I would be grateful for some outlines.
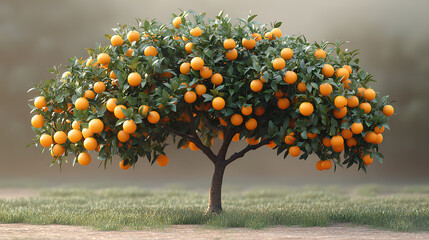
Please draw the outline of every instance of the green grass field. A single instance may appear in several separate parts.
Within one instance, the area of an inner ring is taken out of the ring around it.
[[[219,215],[206,215],[204,212],[207,206],[208,194],[202,192],[170,189],[148,190],[136,187],[124,188],[105,188],[96,190],[80,188],[60,188],[41,191],[39,196],[25,199],[0,200],[0,223],[58,224],[88,226],[101,230],[137,230],[149,228],[160,228],[178,224],[200,224],[209,227],[221,228],[228,227],[243,227],[255,229],[276,225],[327,226],[333,223],[349,223],[399,231],[429,231],[429,187],[423,186],[401,187],[391,191],[379,185],[348,188],[312,186],[295,189],[262,189],[242,190],[226,189],[223,194],[223,203],[224,213]]]

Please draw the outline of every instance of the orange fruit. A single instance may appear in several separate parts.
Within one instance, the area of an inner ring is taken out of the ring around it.
[[[351,131],[355,134],[359,134],[363,131],[363,127],[362,123],[353,123],[351,126]]]
[[[42,108],[47,106],[47,100],[46,102],[45,97],[41,96],[39,96],[35,98],[34,101],[34,106],[39,109],[43,109]]]
[[[324,138],[323,138],[322,142],[324,146],[328,147],[332,146],[331,141],[332,140],[326,137]]]
[[[242,106],[241,111],[243,115],[247,116],[251,114],[253,109],[252,110],[252,106],[248,106],[246,107]]]
[[[225,106],[225,100],[221,97],[215,97],[212,101],[212,105],[215,110],[222,110]]]
[[[306,92],[307,90],[306,84],[304,82],[300,82],[297,86],[298,91],[302,93]]]
[[[340,145],[338,146],[334,146],[332,147],[334,151],[339,153],[343,151],[345,147],[343,146],[345,145]]]
[[[351,80],[348,79],[343,81],[344,87],[345,88],[349,90],[351,90],[350,86]]]
[[[185,44],[185,48],[186,52],[191,53],[193,52],[192,48],[194,44],[191,42]]]
[[[259,138],[253,137],[255,138],[246,138],[246,142],[251,145],[255,145],[259,143]]]
[[[130,73],[127,78],[128,82],[130,86],[136,86],[140,85],[142,78],[140,74],[136,72],[132,72],[134,73]]]
[[[365,165],[370,165],[373,161],[373,160],[370,156],[370,154],[368,154],[364,156],[363,155],[362,160],[363,160]]]
[[[192,103],[196,101],[197,97],[196,93],[192,91],[187,91],[184,95],[184,100],[188,103]]]
[[[233,142],[238,142],[240,140],[240,136],[237,132],[237,135],[236,133],[232,139]]]
[[[95,83],[93,87],[95,93],[101,93],[105,91],[106,87],[104,83],[100,81],[99,81]]]
[[[323,170],[322,163],[324,161],[320,160],[316,162],[316,169],[320,171],[322,171]]]
[[[333,76],[335,71],[332,65],[329,64],[325,64],[323,68],[322,66],[322,73],[325,77],[329,77],[328,78]]]
[[[377,136],[376,141],[375,139],[375,144],[381,144],[383,140],[383,137],[381,133],[380,134],[376,134]]]
[[[147,116],[147,119],[149,123],[154,124],[158,123],[160,119],[160,116],[158,112],[154,111],[150,111]]]
[[[177,18],[176,16],[173,20],[173,25],[175,28],[179,28],[180,26],[181,23],[182,25],[182,19],[179,15]]]
[[[195,27],[197,28],[192,28],[194,29],[190,30],[190,34],[195,37],[198,37],[202,35],[202,31],[199,27]]]
[[[121,46],[123,44],[123,40],[121,36],[117,35],[113,35],[111,38],[111,42],[112,46]]]
[[[185,144],[180,148],[184,149],[187,149],[189,146],[190,142],[187,140]],[[220,133],[221,133],[221,132],[220,131]]]
[[[350,75],[351,73],[352,75],[352,70],[351,66],[347,65],[343,65],[343,68],[347,69]]]
[[[89,103],[88,100],[83,97],[78,98],[75,102],[75,108],[82,111],[85,110],[89,107]]]
[[[110,98],[106,103],[106,107],[108,111],[113,112],[114,112],[114,110],[117,105],[117,99],[115,98]]]
[[[317,49],[314,54],[314,56],[318,59],[322,58],[322,59],[326,58],[326,54],[324,50],[320,49]]]
[[[96,139],[92,138],[93,137],[89,137],[84,140],[83,144],[86,150],[91,151],[96,149],[98,145]]]
[[[374,126],[374,131],[376,134],[380,134],[384,132],[385,128],[383,125],[380,129],[377,125],[375,128]]]
[[[225,54],[226,58],[231,61],[235,60],[238,56],[238,53],[236,49],[235,48],[231,50],[228,50]]]
[[[140,35],[137,31],[133,30],[134,31],[130,31],[127,35],[127,39],[131,42],[138,41],[140,37]]]
[[[72,129],[74,129],[79,130],[80,128],[80,123],[77,121],[73,121],[72,125]]]
[[[221,84],[222,84],[223,80],[223,78],[221,74],[217,73],[216,73],[212,75],[211,80],[212,83],[217,86]]]
[[[127,134],[131,134],[133,133],[137,130],[137,126],[135,122],[132,120],[126,120],[123,124],[123,128],[124,132],[129,133]]]
[[[132,57],[132,56],[134,52],[134,50],[130,48],[128,48],[125,54],[127,58],[128,57]]]
[[[370,113],[372,108],[370,104],[365,102],[366,103],[361,103],[359,106],[359,108],[364,110],[366,114],[367,113]]]
[[[282,34],[281,30],[278,28],[273,28],[271,31],[271,32],[275,37],[280,38],[281,38]]]
[[[52,145],[53,141],[51,135],[46,134],[42,134],[39,140],[40,144],[44,147],[50,147]]]
[[[237,126],[241,125],[243,121],[243,117],[239,114],[233,114],[231,117],[231,123],[236,126]]]
[[[266,145],[272,149],[277,146],[273,141],[271,141],[267,144]]]
[[[147,46],[144,50],[144,55],[146,56],[150,56],[154,57],[157,56],[157,49],[155,47],[151,46]]]
[[[289,145],[291,145],[295,144],[296,138],[294,137],[295,133],[293,132],[289,133],[289,134],[285,136],[285,143]]]
[[[347,129],[343,129],[341,132],[342,137],[347,140],[348,139],[352,138],[353,136],[353,132],[351,130]]]
[[[62,74],[62,78],[64,79],[71,75],[71,72],[69,71],[67,71]]]
[[[359,106],[359,101],[358,97],[354,96],[350,96],[352,97],[347,98],[347,106],[351,108],[353,108]]]
[[[80,165],[85,165],[83,166],[90,164],[91,160],[91,156],[87,153],[85,152],[78,154],[78,161]]]
[[[245,123],[245,127],[250,131],[254,130],[255,128],[256,130],[257,124],[257,120],[253,118],[251,118]]]
[[[167,156],[165,155],[159,155],[157,158],[157,164],[162,167],[166,166],[168,164],[169,160]]]
[[[117,105],[114,109],[114,114],[116,118],[121,119],[126,117],[123,112],[122,110],[124,109],[124,110],[128,109],[123,105]]]
[[[389,116],[393,115],[394,111],[394,109],[391,105],[387,105],[383,107],[383,113],[385,116]]]
[[[68,135],[68,140],[69,138],[70,142],[75,143],[81,140],[82,139],[82,135],[81,131],[74,129],[73,129],[69,131],[67,135]]]
[[[362,95],[365,90],[365,88],[361,87],[360,86],[357,90],[359,91],[356,93],[356,96],[362,97]]]
[[[44,123],[44,117],[41,115],[36,115],[32,117],[31,122],[32,126],[36,128],[40,128],[43,127]]]
[[[250,82],[250,87],[252,91],[257,92],[261,91],[263,87],[263,84],[261,80],[257,79],[256,80],[252,80],[251,84]]]
[[[336,146],[340,146],[344,145],[344,138],[342,136],[338,135],[334,136],[331,139],[331,145],[335,147]]]
[[[368,101],[373,101],[371,100],[375,99],[376,95],[375,91],[372,89],[368,89],[370,88],[366,89],[365,89],[363,93],[363,97]]]
[[[85,139],[90,137],[93,136],[93,132],[88,128],[83,128],[82,130],[82,134]]]
[[[207,89],[206,89],[205,85],[199,84],[197,84],[196,88],[195,86],[195,90],[197,94],[197,95],[201,96],[201,95],[205,94]]]
[[[257,33],[252,33],[251,35],[254,40],[257,41],[262,40],[262,38],[261,34]]]
[[[236,44],[234,40],[232,39],[226,39],[225,41],[224,39],[223,45],[226,50],[232,49],[235,48]]]
[[[375,143],[377,139],[377,137],[376,133],[369,131],[371,132],[367,132],[364,137],[365,141],[367,141],[369,143]]]
[[[347,114],[347,107],[344,107],[340,109],[341,110],[335,109],[333,110],[333,114],[335,118],[339,119],[344,118]]]
[[[350,139],[347,139],[346,143],[348,147],[352,147],[357,145],[357,142],[355,138],[351,137]]]
[[[187,62],[185,62],[180,65],[180,70],[181,74],[186,75],[189,73],[191,66],[191,64]]]
[[[327,160],[323,160],[325,161],[322,161],[322,168],[326,170],[330,169],[332,165],[331,161]]]
[[[349,77],[349,71],[347,69],[343,68],[338,68],[335,74],[335,75],[337,78],[341,77],[341,81],[344,81],[348,79]]]
[[[189,148],[193,151],[197,151],[200,149],[192,142],[189,143]]]
[[[111,60],[109,55],[105,53],[100,53],[97,57],[98,64],[99,62],[102,65],[106,65],[110,63],[110,59]]]
[[[300,104],[299,109],[300,113],[305,116],[308,116],[312,114],[314,110],[314,108],[312,104],[308,102],[304,102]]]
[[[99,119],[94,119],[90,120],[90,121],[88,125],[89,130],[90,129],[92,133],[101,133],[103,131],[104,127],[104,123]]]
[[[198,57],[194,57],[191,61],[191,65],[192,69],[197,71],[202,69],[204,66],[204,60],[202,58]]]
[[[291,71],[287,71],[284,76],[283,80],[287,83],[290,84],[294,84],[297,80],[297,74],[295,72]]]
[[[282,58],[277,58],[272,61],[273,67],[276,70],[280,70],[284,68],[285,66],[285,60]]]
[[[124,160],[123,160],[121,161],[120,161],[119,165],[121,169],[126,170],[130,168],[130,166],[128,162],[125,166],[124,164]]]
[[[334,100],[334,104],[336,108],[341,109],[347,106],[347,99],[343,96],[337,96]]]
[[[205,79],[207,79],[211,77],[213,73],[213,72],[209,67],[205,66],[200,70],[200,76]]]
[[[308,131],[307,136],[309,139],[313,139],[317,137],[317,133],[313,133],[309,132]]]
[[[333,88],[332,88],[331,84],[327,83],[324,83],[320,85],[319,88],[320,93],[324,96],[329,96],[332,92]]]
[[[62,156],[65,152],[65,148],[59,144],[55,144],[52,149],[51,154],[53,157]]]
[[[243,48],[244,47],[248,50],[253,49],[255,47],[256,41],[253,39],[249,39],[249,40],[245,38],[243,38],[242,41]]]
[[[278,98],[282,98],[285,94],[286,93],[282,92],[281,88],[280,90],[274,93],[275,97]]]
[[[301,149],[297,146],[291,146],[289,149],[289,154],[294,157],[296,157],[301,153]]]
[[[293,51],[289,48],[285,48],[281,50],[281,57],[285,60],[290,60],[293,56]]]
[[[54,135],[54,139],[55,143],[60,144],[64,144],[67,140],[67,134],[65,132],[61,131],[57,131]]]
[[[84,94],[84,98],[90,99],[94,99],[95,97],[95,93],[91,90],[86,90]]]
[[[139,108],[138,113],[144,117],[146,117],[148,114],[150,109],[149,106],[145,105],[141,105]]]
[[[272,40],[274,38],[274,34],[271,32],[267,32],[266,34],[265,32],[264,39]]]
[[[283,110],[288,108],[290,105],[290,101],[286,98],[279,98],[277,102],[278,107]]]
[[[120,130],[117,135],[118,140],[121,142],[126,142],[130,139],[130,135],[123,130]]]
[[[261,106],[260,106],[256,108],[254,112],[255,112],[255,115],[260,116],[261,116],[265,113],[265,109]]]

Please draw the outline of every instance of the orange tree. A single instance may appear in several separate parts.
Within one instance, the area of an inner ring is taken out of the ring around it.
[[[222,12],[213,19],[205,20],[205,15],[188,11],[173,16],[172,24],[163,25],[158,22],[138,19],[138,26],[121,25],[113,29],[114,35],[106,35],[112,44],[88,50],[90,57],[86,59],[71,58],[67,71],[61,74],[58,68],[50,69],[57,77],[37,84],[33,89],[37,95],[31,108],[35,114],[31,121],[36,137],[33,143],[50,149],[53,159],[52,164],[61,164],[72,153],[75,157],[72,163],[91,164],[90,150],[98,152],[98,158],[105,167],[115,154],[121,156],[120,167],[126,169],[136,164],[140,156],[152,163],[156,162],[161,166],[167,165],[169,160],[164,151],[167,139],[171,135],[178,148],[202,151],[215,166],[210,190],[208,212],[220,212],[222,179],[227,166],[250,151],[266,145],[285,157],[289,155],[305,159],[314,152],[319,158],[315,166],[319,170],[355,165],[365,171],[375,158],[381,162],[383,157],[378,151],[378,145],[384,140],[382,134],[393,111],[387,97],[380,97],[368,85],[373,77],[358,66],[357,51],[342,51],[340,43],[309,43],[304,36],[283,35],[279,27],[282,23],[275,23],[269,28],[255,21],[256,14],[234,24]],[[241,151],[228,155],[227,151],[231,142],[246,139],[248,145]],[[211,147],[215,138],[222,139],[222,144],[216,152]]]

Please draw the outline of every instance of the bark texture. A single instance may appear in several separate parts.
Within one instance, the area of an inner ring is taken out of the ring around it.
[[[209,203],[208,208],[206,212],[209,213],[218,213],[222,212],[222,208],[221,199],[223,177],[225,169],[226,166],[223,164],[219,164],[219,163],[215,165],[215,167],[214,174],[213,174],[209,195]]]

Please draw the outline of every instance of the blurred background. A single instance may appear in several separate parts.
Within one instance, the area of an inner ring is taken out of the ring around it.
[[[149,186],[167,184],[200,185],[208,190],[212,172],[212,164],[202,153],[188,150],[176,150],[176,146],[170,145],[166,151],[171,163],[166,167],[152,166],[145,160],[139,161],[134,170],[122,171],[118,166],[119,159],[115,158],[112,165],[108,164],[107,170],[99,166],[96,159],[88,166],[65,164],[61,171],[57,166],[49,167],[51,160],[48,151],[41,155],[36,147],[25,148],[34,135],[31,129],[28,100],[34,96],[25,92],[35,83],[51,77],[47,70],[55,65],[66,64],[69,57],[77,56],[87,58],[86,47],[95,47],[95,42],[109,44],[103,34],[112,34],[111,28],[118,23],[136,23],[135,18],[155,18],[164,23],[171,22],[172,13],[178,13],[179,9],[206,12],[208,17],[213,18],[222,10],[234,19],[247,16],[249,11],[260,16],[256,20],[268,24],[275,21],[282,21],[282,33],[291,35],[304,34],[310,42],[323,40],[334,41],[351,41],[345,46],[350,49],[360,49],[361,66],[379,81],[371,86],[380,94],[387,95],[394,101],[395,113],[390,122],[391,131],[386,131],[380,149],[385,157],[383,165],[374,161],[366,174],[356,168],[320,172],[315,169],[316,157],[311,157],[306,161],[290,158],[282,159],[267,147],[252,152],[228,167],[225,176],[226,184],[240,183],[245,186],[260,185],[281,185],[323,183],[336,184],[384,183],[401,184],[417,182],[425,184],[429,183],[429,158],[427,152],[429,145],[429,101],[427,95],[429,86],[429,1],[374,1],[370,0],[360,1],[230,1],[226,0],[208,1],[195,0],[191,1],[113,1],[109,0],[85,1],[33,1],[1,0],[0,5],[0,71],[1,75],[0,102],[0,184],[7,185],[29,180],[34,182],[55,183],[117,182],[121,184],[143,184]],[[230,151],[239,150],[245,143],[235,143]]]

